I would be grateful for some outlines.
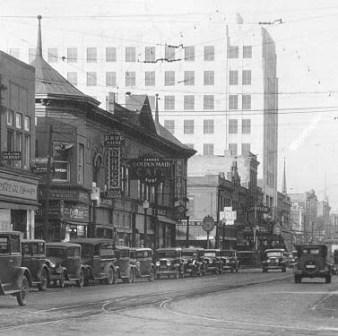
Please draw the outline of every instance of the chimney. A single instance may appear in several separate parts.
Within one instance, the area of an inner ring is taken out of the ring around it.
[[[38,22],[38,33],[37,44],[36,53],[36,57],[42,57],[42,46],[41,29],[41,22],[42,16],[40,15],[37,16]]]

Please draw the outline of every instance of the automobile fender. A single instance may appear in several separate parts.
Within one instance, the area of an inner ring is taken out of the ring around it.
[[[113,263],[109,263],[105,265],[104,271],[107,275],[109,271],[109,269],[113,269],[113,272],[114,270],[115,272]]]
[[[43,270],[45,270],[47,273],[48,279],[50,276],[50,272],[48,267],[46,264],[42,266],[39,273],[39,277],[41,280],[41,275]]]
[[[30,288],[32,285],[32,277],[31,273],[29,269],[25,267],[15,267],[14,270],[14,276],[16,280],[17,289],[21,287],[24,276],[26,276],[28,280]]]

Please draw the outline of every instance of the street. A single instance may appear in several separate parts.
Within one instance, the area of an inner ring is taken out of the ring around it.
[[[138,280],[135,284],[95,285],[83,288],[69,287],[65,289],[52,288],[44,292],[33,291],[29,297],[27,307],[18,307],[13,297],[1,297],[0,306],[0,335],[124,335],[128,334],[139,335],[282,335],[336,335],[338,331],[338,309],[338,277],[333,277],[332,284],[324,284],[322,279],[304,280],[302,284],[294,284],[291,270],[286,273],[275,271],[263,274],[260,269],[244,269],[237,273],[226,273],[222,275],[209,275],[201,278],[165,279],[152,282]]]

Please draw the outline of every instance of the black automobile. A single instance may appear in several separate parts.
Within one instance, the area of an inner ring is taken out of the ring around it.
[[[204,275],[206,271],[205,264],[202,260],[202,249],[196,248],[183,248],[182,251],[183,268],[184,274],[187,274],[191,276],[199,276]]]
[[[237,253],[236,250],[221,250],[220,252],[222,263],[223,270],[229,270],[232,272],[238,272],[239,268],[239,261],[237,257]]]
[[[158,280],[163,274],[169,278],[172,274],[177,280],[179,277],[184,277],[184,269],[182,255],[182,248],[160,248],[156,250],[155,257],[155,274]]]
[[[286,272],[286,270],[288,263],[288,258],[285,249],[266,249],[264,252],[262,263],[262,270],[263,272],[267,272],[270,270],[281,270],[282,272]]]
[[[332,272],[331,265],[328,263],[327,258],[328,251],[327,250],[327,246],[323,245],[297,245],[298,258],[297,263],[294,269],[294,277],[295,283],[300,283],[303,278],[314,278],[318,277],[320,278],[324,278],[326,283],[331,283],[331,276]]]
[[[202,252],[202,259],[205,264],[206,270],[206,272],[210,272],[215,274],[219,274],[223,272],[222,266],[222,262],[220,256],[220,249],[204,249]]]

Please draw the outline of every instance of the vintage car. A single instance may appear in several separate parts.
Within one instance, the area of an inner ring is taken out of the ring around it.
[[[229,270],[232,272],[238,272],[239,268],[239,261],[237,257],[237,253],[236,250],[221,250],[220,252],[222,263],[223,270]]]
[[[133,283],[135,282],[136,274],[136,261],[134,258],[134,254],[132,253],[133,249],[130,247],[119,247],[115,249],[115,251],[117,258],[116,264],[117,268],[117,272],[118,278],[122,280],[125,283]]]
[[[206,265],[207,264],[202,261],[202,253],[203,249],[199,248],[195,248],[191,247],[192,248],[183,248],[182,251],[182,257],[184,269],[184,274],[188,274],[191,276],[201,276],[205,274],[206,272]]]
[[[157,248],[155,255],[155,274],[158,280],[163,274],[169,278],[172,274],[177,280],[179,277],[184,277],[184,269],[182,255],[182,248]]]
[[[66,268],[65,277],[65,281],[76,283],[78,287],[83,287],[86,281],[85,277],[86,273],[86,268],[81,262],[81,245],[67,242],[47,242],[46,245],[46,256],[58,267],[60,266]]]
[[[22,259],[20,237],[20,232],[13,231],[11,232],[0,232],[0,295],[11,295],[16,296],[18,304],[22,306],[26,304],[26,297],[29,291],[31,284],[31,276],[28,268],[20,266],[22,265]]]
[[[313,278],[317,277],[324,278],[326,283],[331,283],[331,272],[332,274],[331,265],[327,261],[327,246],[323,245],[297,245],[298,258],[297,263],[294,269],[294,277],[295,283],[301,283],[303,278]]]
[[[96,238],[78,238],[69,242],[81,245],[81,262],[86,272],[85,275],[85,282],[87,285],[90,280],[94,281],[98,280],[107,284],[111,284],[116,283],[117,279],[117,268],[116,263],[117,259],[116,254],[113,248],[114,246],[112,239]]]
[[[220,257],[220,249],[204,249],[202,252],[203,256],[202,259],[203,261],[206,265],[206,272],[210,272],[212,273],[219,274],[223,272],[222,262]]]
[[[21,244],[22,246],[22,266],[26,267],[30,270],[32,282],[32,284],[37,286],[39,290],[45,290],[50,283],[58,283],[61,288],[63,288],[65,284],[65,280],[66,268],[60,265],[56,266],[51,260],[47,259],[46,254],[46,242],[43,240],[39,240],[22,240]]]
[[[135,248],[135,249],[131,251],[131,258],[135,260],[136,269],[136,278],[145,278],[151,281],[154,279],[154,271],[153,254],[153,250],[150,248]]]
[[[286,269],[288,265],[288,258],[285,249],[266,249],[264,252],[262,262],[262,271],[264,272],[268,272],[268,270],[274,270],[279,269],[283,272],[286,272]]]

